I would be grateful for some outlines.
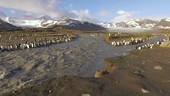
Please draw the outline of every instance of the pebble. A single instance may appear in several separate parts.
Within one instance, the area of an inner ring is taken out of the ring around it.
[[[5,70],[1,69],[3,70],[0,70],[0,79],[3,79],[5,76]]]
[[[155,66],[154,69],[157,70],[163,70],[161,66]]]
[[[142,88],[141,91],[144,93],[149,93],[149,91],[145,89]]]
[[[98,71],[96,71],[95,74],[96,75],[93,77],[98,78],[102,77],[102,72]]]
[[[51,90],[49,90],[49,93],[51,93]]]
[[[6,73],[4,73],[0,75],[0,79],[3,79],[4,78],[4,74]]]
[[[82,96],[92,96],[89,94],[82,94]]]

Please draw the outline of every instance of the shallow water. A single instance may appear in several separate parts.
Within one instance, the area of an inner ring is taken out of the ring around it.
[[[113,47],[110,45],[106,44],[103,40],[101,35],[94,37],[89,36],[91,35],[81,35],[74,41],[67,43],[57,44],[45,47],[30,49],[16,51],[10,52],[6,52],[0,53],[0,67],[5,70],[5,75],[4,79],[0,79],[0,93],[2,93],[11,90],[17,89],[23,86],[30,84],[39,83],[50,78],[60,77],[66,75],[76,75],[85,77],[89,77],[93,76],[95,71],[103,68],[103,62],[104,58],[116,56],[120,56],[125,55],[130,51],[135,49],[135,46],[131,46]],[[162,36],[159,36],[147,42],[153,43],[166,37]]]

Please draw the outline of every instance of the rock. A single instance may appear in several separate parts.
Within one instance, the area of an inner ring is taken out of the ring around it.
[[[82,96],[92,96],[89,94],[82,94]]]
[[[42,65],[42,64],[38,66],[37,69],[38,71],[42,73],[45,72],[45,67],[46,69],[45,65]]]
[[[163,70],[161,66],[155,66],[154,69],[157,70]]]
[[[0,73],[0,79],[3,79],[5,75],[5,71],[4,71]]]
[[[170,80],[165,81],[168,83],[170,83]]]
[[[51,90],[49,90],[49,93],[51,93]]]
[[[5,69],[1,68],[0,69],[0,79],[3,79],[5,77],[5,73],[6,75]]]
[[[117,68],[118,70],[118,66],[115,66],[117,65],[106,61],[105,61],[104,70],[110,73],[114,72]]]
[[[141,91],[144,93],[149,93],[149,91],[145,89],[142,88]]]
[[[98,71],[98,69],[95,73],[95,77],[94,75],[95,78],[99,78],[104,75],[107,74],[112,73],[119,67],[115,65],[117,64],[110,63],[106,61],[105,62],[104,69],[102,71]]]
[[[95,74],[94,78],[95,77],[96,78],[100,78],[102,76],[102,72],[98,71],[96,71]]]
[[[170,80],[163,80],[162,83],[170,83]]]
[[[142,70],[136,70],[132,72],[134,73],[133,74],[137,75],[144,78],[145,76],[143,74],[144,71]]]
[[[139,71],[136,71],[132,72],[136,75],[138,75],[142,73]]]

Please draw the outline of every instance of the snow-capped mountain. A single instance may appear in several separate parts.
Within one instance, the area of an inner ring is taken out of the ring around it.
[[[50,17],[46,15],[40,16],[41,17],[36,17],[29,15],[24,15],[19,18],[9,17],[2,13],[2,16],[0,18],[1,19],[6,22],[12,25],[24,28],[50,28],[54,29],[58,27],[59,26],[63,27],[64,28],[72,29],[81,30],[101,30],[106,29],[100,26],[100,25],[87,22],[83,21],[76,20],[68,18],[64,18],[57,20],[55,20]]]
[[[138,20],[134,19],[129,20],[118,22],[108,22],[110,23],[107,22],[98,24],[106,28],[150,28],[165,29],[170,28],[170,18],[165,18],[167,19],[163,19],[159,21],[147,19],[136,19]]]
[[[90,23],[88,22],[76,20],[67,18],[63,18],[65,19],[57,20],[59,21],[55,24],[49,27],[50,28],[54,28],[58,26],[61,26],[67,29],[71,29],[82,30],[86,30],[90,31],[95,30],[105,30],[105,28],[97,24]]]
[[[25,28],[46,28],[50,27],[54,25],[60,25],[74,28],[78,27],[82,27],[82,25],[88,27],[98,27],[98,25],[105,28],[147,28],[151,29],[155,28],[160,29],[165,29],[170,28],[170,18],[166,18],[159,21],[148,19],[134,19],[118,22],[108,22],[96,24],[91,23],[83,21],[75,20],[67,18],[59,19],[60,20],[55,20],[50,17],[46,15],[43,15],[39,17],[35,17],[31,15],[24,15],[18,18],[10,17],[5,15],[4,13],[0,12],[0,19],[1,19],[6,22],[13,25]]]
[[[57,21],[55,20],[47,20],[43,18],[29,18],[29,16],[26,20],[26,18],[21,18],[23,19],[16,18],[6,17],[6,20],[3,21],[5,21],[16,26],[24,27],[33,28],[37,28],[41,27],[42,28],[46,28],[52,25],[56,24]]]
[[[141,28],[154,28],[154,26],[159,22],[157,21],[156,21],[148,19],[140,19],[136,21]]]
[[[47,28],[51,27],[49,28],[56,26],[56,25],[59,26],[64,26],[65,28],[78,29],[84,30],[87,29],[91,30],[94,29],[105,29],[100,26],[96,24],[91,23],[77,20],[74,20],[69,18],[65,18],[57,20],[55,20],[49,17],[50,16],[43,15],[45,16],[39,16],[41,17],[34,19],[36,18],[29,18],[31,17],[23,19],[22,17],[22,19],[14,18],[7,17],[5,21],[16,26],[19,26],[25,28]]]
[[[56,24],[57,21],[49,20],[40,20],[36,19],[38,20],[13,20],[16,22],[12,23],[14,22],[8,22],[14,25],[24,27],[37,28],[42,27],[43,28],[47,28],[48,26]]]
[[[18,18],[14,17],[16,18],[12,17],[6,16],[4,13],[0,12],[0,19],[6,22],[15,26],[22,27],[37,28],[42,27],[40,28],[45,28],[55,24],[59,21],[55,20],[52,20],[49,16],[43,15],[45,16],[36,17],[29,15],[23,15]]]
[[[55,20],[49,16],[45,15],[43,15],[38,18],[36,19],[45,20]]]
[[[4,21],[0,19],[0,30],[17,30],[22,28],[18,27],[17,27]]]
[[[55,20],[50,17],[46,15],[43,15],[39,17],[35,17],[31,15],[23,15],[18,18],[10,17],[6,16],[3,12],[2,14],[1,12],[2,16],[0,14],[0,19],[2,19],[4,21],[9,23],[10,24],[21,27],[26,28],[46,28],[50,27],[54,25],[54,26],[58,25],[62,26],[66,26],[68,28],[72,28],[76,29],[77,26],[78,28],[77,29],[83,29],[85,28],[90,29],[95,28],[93,29],[98,28],[100,28],[98,29],[102,28],[102,27],[96,24],[91,23],[83,21],[75,20],[69,18],[65,18],[67,17],[57,20]]]
[[[170,29],[170,18],[165,18],[167,19],[163,19],[155,25],[155,28],[159,28]]]

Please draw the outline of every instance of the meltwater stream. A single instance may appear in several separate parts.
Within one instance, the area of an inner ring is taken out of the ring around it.
[[[58,77],[56,78],[66,75],[74,75],[78,76],[89,77],[93,76],[95,71],[98,70],[102,69],[102,68],[104,64],[103,62],[104,58],[118,56],[126,55],[129,51],[134,50],[135,50],[135,46],[131,46],[111,47],[113,46],[107,44],[103,41],[102,34],[101,35],[93,37],[89,35],[81,35],[74,41],[67,43],[57,44],[40,48],[35,48],[31,49],[21,50],[10,52],[4,52],[0,53],[0,70],[4,70],[5,72],[4,78],[0,78],[0,93],[2,93],[13,90],[17,89],[23,86],[27,86],[29,84],[36,84],[48,79]],[[166,37],[164,36],[158,36],[146,42],[152,43],[156,41],[161,40]]]

